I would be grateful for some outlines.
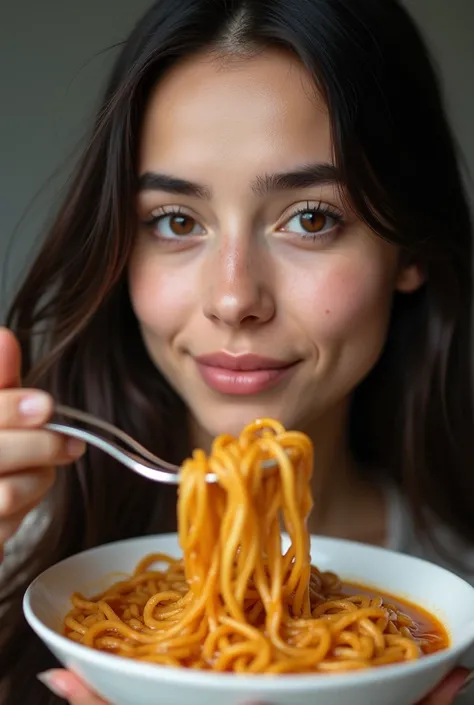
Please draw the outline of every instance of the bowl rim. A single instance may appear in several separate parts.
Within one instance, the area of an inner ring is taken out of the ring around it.
[[[176,532],[171,533],[133,537],[90,548],[68,557],[48,568],[35,578],[25,592],[22,603],[24,615],[28,624],[47,646],[68,653],[78,666],[82,662],[111,673],[119,671],[122,675],[142,679],[149,682],[163,682],[212,689],[231,688],[235,691],[251,691],[256,695],[282,691],[286,692],[309,689],[315,691],[336,687],[363,687],[379,680],[382,672],[385,681],[395,681],[441,665],[447,661],[455,660],[474,644],[474,622],[468,627],[458,641],[447,648],[414,661],[382,666],[361,671],[332,674],[279,674],[275,676],[268,674],[255,674],[249,675],[195,670],[141,662],[98,651],[74,642],[45,625],[35,613],[31,603],[35,588],[45,575],[57,567],[73,562],[77,557],[98,553],[107,548],[112,549],[132,543],[151,543],[158,538],[162,540],[178,538]],[[343,539],[315,535],[311,535],[311,541],[317,540],[329,548],[336,545],[351,550],[361,550],[372,552],[374,556],[391,554],[409,563],[429,566],[457,581],[471,590],[474,598],[474,587],[462,578],[443,567],[424,559],[381,547]]]

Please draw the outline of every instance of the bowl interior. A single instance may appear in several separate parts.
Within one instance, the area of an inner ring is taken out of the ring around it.
[[[382,549],[351,542],[320,537],[311,537],[312,563],[324,570],[331,570],[339,574],[344,580],[363,584],[420,605],[439,618],[450,634],[452,645],[474,640],[474,589],[464,581],[444,569],[421,560]],[[52,567],[36,579],[25,596],[25,608],[27,617],[35,629],[38,623],[58,634],[63,633],[63,619],[70,607],[71,593],[78,591],[89,596],[99,593],[134,569],[140,559],[150,552],[162,552],[179,557],[181,553],[176,534],[163,535],[133,539],[96,548],[74,556]]]

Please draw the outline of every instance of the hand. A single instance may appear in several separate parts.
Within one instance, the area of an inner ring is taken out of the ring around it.
[[[102,699],[91,691],[75,676],[67,670],[55,669],[38,675],[38,678],[53,694],[65,699],[72,705],[112,705]]]
[[[5,542],[12,537],[25,517],[42,499],[54,482],[55,474],[54,466],[67,464],[78,458],[84,451],[84,445],[79,442],[74,444],[58,435],[41,430],[41,426],[47,421],[53,410],[53,401],[48,394],[35,390],[20,388],[20,378],[21,356],[19,344],[10,331],[0,327],[0,562]]]
[[[93,693],[73,674],[64,670],[52,670],[37,677],[55,694],[68,700],[71,705],[112,705]],[[459,668],[454,671],[437,689],[434,693],[422,701],[419,705],[452,705],[456,697],[462,689],[469,675],[468,670]],[[264,705],[262,702],[247,705]]]

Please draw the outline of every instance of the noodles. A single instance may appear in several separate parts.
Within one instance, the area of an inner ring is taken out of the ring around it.
[[[72,598],[73,607],[65,620],[66,636],[84,645],[145,662],[225,672],[278,674],[312,672],[331,673],[418,659],[422,654],[446,647],[445,633],[428,627],[425,634],[413,619],[379,597],[347,594],[336,574],[320,572],[310,564],[310,538],[305,524],[312,505],[310,482],[313,465],[312,444],[304,434],[286,431],[279,423],[265,419],[249,425],[237,439],[227,435],[216,438],[209,458],[199,449],[183,464],[178,506],[179,537],[183,553],[182,561],[160,554],[146,557],[137,567],[133,575],[90,601],[77,593]],[[289,549],[282,551],[281,524],[290,537]],[[210,485],[205,478],[207,472],[216,474],[218,482]],[[267,460],[274,460],[273,468],[263,467]]]

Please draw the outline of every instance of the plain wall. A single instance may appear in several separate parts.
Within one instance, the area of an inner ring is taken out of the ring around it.
[[[51,176],[65,161],[86,131],[103,83],[117,50],[106,50],[126,37],[135,20],[149,4],[149,0],[5,0],[0,0],[0,260],[0,320],[5,310],[9,295],[40,239],[45,218],[58,201],[67,170],[48,183]],[[474,175],[474,0],[407,0],[407,5],[424,30],[442,71],[449,111],[470,170]],[[403,38],[399,49],[403,51]]]
[[[5,312],[9,296],[36,247],[40,244],[45,219],[58,203],[69,169],[74,163],[72,156],[91,125],[94,110],[118,49],[112,48],[125,39],[136,20],[150,4],[149,0],[5,0],[0,0],[0,263],[0,319]]]

